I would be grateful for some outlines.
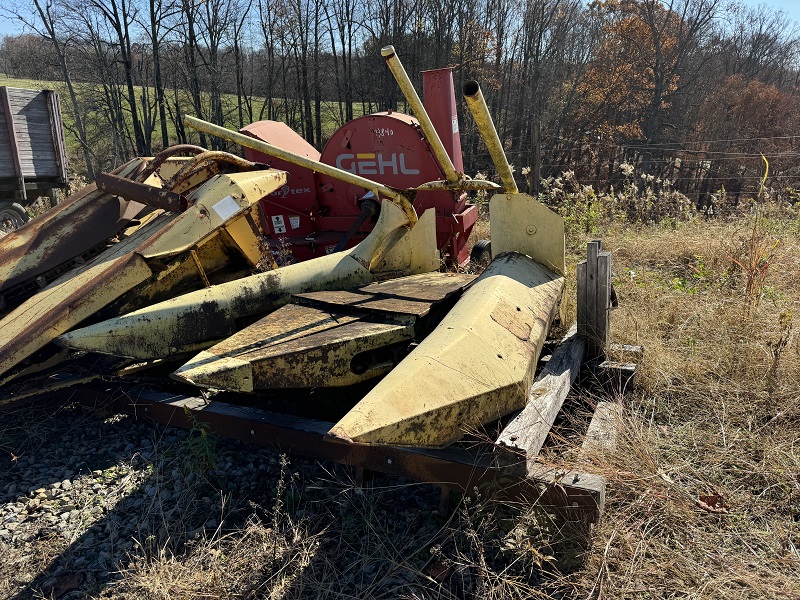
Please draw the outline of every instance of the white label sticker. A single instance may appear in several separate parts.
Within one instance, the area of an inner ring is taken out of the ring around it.
[[[452,119],[452,133],[454,134],[459,132],[459,128],[457,116],[453,116]]]
[[[239,204],[229,195],[224,198],[212,206],[213,209],[223,221],[226,221],[240,210]]]
[[[271,217],[272,222],[274,231],[275,234],[285,233],[286,231],[285,223],[283,215],[276,215]]]
[[[300,216],[290,216],[289,219],[291,229],[296,229],[300,227]]]

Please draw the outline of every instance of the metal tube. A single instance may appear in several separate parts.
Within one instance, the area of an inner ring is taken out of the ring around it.
[[[484,140],[507,194],[515,194],[519,191],[507,159],[479,85],[475,80],[469,80],[464,85],[463,90],[467,104],[472,114],[480,133]]]
[[[427,112],[403,66],[396,54],[393,46],[389,45],[380,50],[385,59],[408,103],[411,107],[418,121],[435,157],[444,171],[445,179],[449,182],[457,182],[462,176],[456,171],[451,159],[447,153],[441,140],[433,125]]]
[[[192,158],[192,160],[183,165],[169,181],[165,182],[164,187],[172,190],[189,178],[198,170],[201,165],[214,162],[222,162],[227,163],[244,170],[253,170],[257,164],[224,151],[209,151],[205,149]]]
[[[167,159],[177,154],[186,153],[196,155],[206,151],[206,149],[200,146],[189,144],[182,144],[167,148],[154,157],[148,164],[145,170],[139,176],[137,180],[143,182],[155,172]]]
[[[196,130],[233,142],[294,164],[376,192],[394,201],[404,212],[412,225],[417,222],[417,216],[412,205],[406,196],[394,189],[347,171],[296,154],[272,145],[268,143],[188,115],[184,117],[185,125]]]
[[[188,200],[183,196],[168,189],[163,189],[107,173],[99,173],[96,177],[97,186],[101,191],[119,196],[126,200],[138,202],[152,207],[166,210],[178,214],[184,212],[188,207]]]

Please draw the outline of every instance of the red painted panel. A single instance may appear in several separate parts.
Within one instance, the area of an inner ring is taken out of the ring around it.
[[[453,78],[451,67],[433,70],[423,71],[423,104],[457,172],[462,174],[464,170]]]
[[[321,154],[282,122],[262,121],[243,128],[242,132],[285,149],[399,189],[413,188],[427,182],[444,179],[444,175],[423,137],[416,119],[402,113],[386,112],[357,118],[334,133]],[[268,241],[280,262],[302,261],[329,253],[360,213],[359,200],[369,191],[325,175],[246,149],[246,157],[286,171],[290,174],[288,184],[262,200],[261,205],[269,225]],[[466,202],[467,195],[440,191],[418,193],[413,203],[419,215],[429,208],[435,208],[437,215],[437,244],[444,254],[461,262],[468,260],[465,245],[477,211]],[[434,119],[435,127],[448,135],[440,134],[457,170],[463,170],[459,134],[455,123],[455,99],[450,69],[426,73],[426,108]],[[349,248],[362,240],[374,224],[368,221],[348,244]],[[447,104],[439,111],[437,104]]]

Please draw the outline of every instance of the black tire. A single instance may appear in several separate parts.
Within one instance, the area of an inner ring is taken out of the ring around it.
[[[17,230],[31,219],[24,207],[17,203],[4,202],[0,202],[0,232],[5,233]]]
[[[491,241],[483,239],[475,243],[470,253],[470,260],[477,268],[481,270],[485,269],[492,260],[491,251]]]

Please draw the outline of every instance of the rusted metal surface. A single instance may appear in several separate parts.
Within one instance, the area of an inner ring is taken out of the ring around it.
[[[193,248],[190,252],[192,258],[194,262],[206,288],[211,286],[210,282],[196,251]]]
[[[377,275],[403,275],[429,272],[438,268],[439,260],[435,240],[435,212],[426,212],[411,230],[405,229],[406,219],[402,211],[391,203],[383,207],[375,228],[363,242],[351,250],[284,267],[194,292],[63,335],[57,342],[69,347],[107,354],[150,360],[177,353],[197,352],[236,332],[242,322],[248,322],[286,304],[293,293],[349,288],[374,281]]]
[[[140,241],[136,236],[117,245],[104,255],[102,261],[94,261],[82,269],[69,273],[19,306],[0,321],[0,328],[7,337],[0,341],[0,376],[48,343],[57,335],[68,330],[97,311],[101,307],[148,278],[153,273],[140,255],[133,252]],[[142,235],[154,234],[163,225],[163,221],[156,221],[142,231]]]
[[[302,294],[294,297],[293,301],[301,300],[303,304],[285,306],[201,353],[175,372],[174,377],[204,387],[246,392],[262,389],[332,387],[351,385],[385,374],[406,354],[410,341],[423,339],[474,276],[428,273],[377,283],[348,292],[330,291]],[[433,310],[438,313],[436,318],[424,319]]]
[[[19,304],[34,291],[53,280],[49,274],[65,265],[113,237],[125,227],[142,208],[142,204],[121,199],[97,190],[95,185],[91,184],[65,201],[59,204],[24,228],[0,239],[0,292],[6,300],[6,311]],[[114,172],[123,177],[135,177],[144,164],[143,159],[136,159],[118,168]],[[14,290],[21,285],[24,289]]]
[[[353,364],[357,355],[363,355],[413,339],[415,333],[413,319],[406,319],[405,323],[390,319],[376,320],[304,306],[287,305],[198,355],[174,373],[173,377],[199,386],[236,391],[249,392],[259,389],[314,387],[334,387],[354,384],[386,373],[394,365],[390,358],[377,362],[364,362],[354,371]]]
[[[351,410],[329,433],[332,437],[350,443],[440,447],[459,439],[467,432],[524,406],[540,352],[556,312],[565,280],[522,254],[509,253],[497,257],[464,294],[435,330]]]
[[[138,179],[140,181],[144,181],[153,174],[157,172],[160,168],[168,159],[180,154],[189,154],[196,155],[206,151],[206,149],[200,146],[189,144],[179,144],[166,149],[161,152],[148,162],[147,166]]]
[[[605,485],[601,478],[588,474],[540,466],[532,470],[527,477],[520,477],[494,461],[491,454],[459,448],[449,448],[441,450],[415,450],[388,446],[376,447],[351,445],[332,442],[324,437],[332,423],[297,417],[215,401],[139,388],[135,390],[106,386],[85,388],[80,395],[83,402],[117,400],[119,406],[138,417],[188,429],[198,421],[209,424],[211,431],[216,434],[269,447],[281,452],[293,453],[438,485],[444,488],[469,494],[488,488],[508,499],[526,498],[569,518],[596,522],[605,504]]]
[[[223,163],[231,165],[241,170],[251,170],[257,167],[255,163],[229,153],[220,151],[210,151],[206,150],[193,157],[193,159],[185,164],[171,179],[165,183],[164,188],[172,190],[179,189],[196,174],[212,163]]]
[[[130,201],[134,201],[151,207],[165,210],[176,213],[184,212],[188,207],[188,200],[182,195],[169,190],[141,183],[107,173],[99,173],[96,178],[96,184],[101,191],[118,196]]]
[[[374,283],[357,289],[296,294],[295,298],[300,301],[312,302],[315,306],[344,307],[353,310],[375,312],[379,314],[396,313],[422,317],[429,313],[432,305],[459,294],[477,277],[473,275],[433,272]]]
[[[475,179],[465,177],[457,182],[439,181],[432,181],[417,186],[411,189],[418,192],[421,191],[496,191],[501,189],[500,185],[490,181]]]
[[[189,195],[190,208],[168,224],[160,235],[149,240],[142,245],[140,252],[149,259],[170,255],[188,250],[212,235],[225,224],[237,218],[243,218],[245,213],[255,209],[255,204],[264,196],[284,183],[287,175],[282,171],[268,170],[256,172],[231,174],[213,178]],[[254,231],[253,238],[258,234]]]
[[[265,171],[258,173],[233,174],[212,180],[196,192],[193,205],[181,214],[164,213],[148,222],[130,236],[114,246],[83,268],[68,273],[6,315],[0,322],[0,326],[6,337],[0,341],[0,375],[7,372],[57,337],[131,290],[140,298],[147,297],[140,285],[155,275],[154,284],[161,284],[161,290],[170,297],[178,294],[181,288],[174,283],[193,276],[198,284],[202,285],[188,250],[202,249],[208,240],[212,240],[227,222],[244,217],[245,212],[255,210],[261,197],[280,186],[285,180],[285,172]],[[215,252],[208,258],[218,266],[229,260],[229,255]],[[252,232],[253,240],[259,232]]]

